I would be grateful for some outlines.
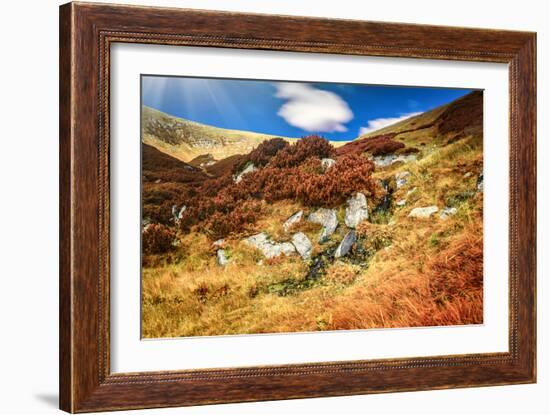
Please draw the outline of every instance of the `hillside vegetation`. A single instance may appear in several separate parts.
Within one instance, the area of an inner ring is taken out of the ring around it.
[[[283,139],[263,140],[247,153],[236,153],[221,160],[208,148],[185,163],[144,144],[143,159],[143,209],[142,336],[151,338],[208,335],[474,324],[483,323],[483,93],[474,92],[454,102],[357,139],[338,148],[322,138],[313,136],[294,141]]]
[[[236,154],[247,154],[264,141],[274,137],[270,135],[243,131],[217,128],[173,116],[143,105],[141,118],[142,134],[142,141],[182,161],[189,162],[195,158],[209,154],[212,159],[221,160]],[[296,141],[291,138],[284,138],[289,142]]]

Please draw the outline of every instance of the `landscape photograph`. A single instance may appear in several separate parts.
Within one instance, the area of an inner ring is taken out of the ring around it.
[[[141,75],[141,335],[143,339],[208,336],[473,325],[483,323],[483,90],[453,88]]]

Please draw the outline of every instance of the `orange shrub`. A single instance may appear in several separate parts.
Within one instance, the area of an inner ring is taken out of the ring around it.
[[[299,140],[294,144],[286,147],[280,151],[273,157],[269,163],[270,167],[282,168],[295,167],[311,157],[322,158],[331,157],[334,153],[334,147],[329,142],[329,141],[321,137],[312,135],[303,138]]]
[[[367,152],[374,156],[379,156],[393,153],[400,149],[402,149],[406,146],[401,142],[393,140],[394,134],[387,134],[365,138],[353,141],[341,147],[337,151],[338,155],[353,154],[361,154]]]
[[[274,138],[269,140],[268,140],[261,143],[243,160],[234,167],[233,172],[235,174],[241,171],[245,167],[247,163],[252,162],[257,167],[263,167],[280,151],[290,146],[283,138]]]
[[[255,223],[261,213],[262,207],[261,202],[253,200],[247,200],[242,202],[234,209],[226,213],[218,211],[214,212],[209,219],[206,227],[213,239],[218,239],[226,236],[232,233],[241,232],[249,225]]]
[[[176,233],[171,229],[161,224],[150,224],[143,229],[142,236],[142,252],[145,254],[162,254],[170,251],[173,247],[173,243],[176,237]]]
[[[374,170],[374,164],[369,160],[363,156],[351,154],[340,158],[335,165],[328,170],[325,174],[318,174],[304,173],[297,184],[297,199],[306,205],[315,206],[323,206],[332,207],[345,202],[348,197],[357,192],[361,192],[368,196],[374,196],[376,185],[371,176]]]

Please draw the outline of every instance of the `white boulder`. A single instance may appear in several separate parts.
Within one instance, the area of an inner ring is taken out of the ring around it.
[[[336,229],[338,225],[338,220],[336,215],[336,211],[332,209],[321,208],[316,211],[310,214],[308,218],[310,222],[321,224],[323,227],[319,240],[322,243],[327,241],[329,237],[333,234]]]
[[[307,236],[303,232],[299,232],[294,234],[292,238],[292,242],[297,251],[303,259],[307,259],[310,257],[312,250],[312,246],[311,242]]]
[[[437,206],[433,205],[434,206],[422,207],[415,208],[409,213],[408,217],[420,218],[429,218],[434,214],[440,210]]]
[[[290,255],[296,253],[295,247],[292,243],[288,242],[277,243],[270,240],[270,239],[264,231],[260,233],[249,237],[244,240],[247,244],[260,250],[266,258],[272,258],[280,256],[281,254]]]
[[[244,175],[251,173],[257,170],[253,163],[249,163],[238,175],[234,176],[234,182],[237,183],[241,182]]]
[[[369,215],[368,213],[367,202],[366,196],[362,193],[358,192],[353,196],[350,197],[347,202],[347,206],[345,212],[345,225],[351,228],[355,228],[358,224],[368,219]]]
[[[283,225],[283,229],[288,232],[288,231],[292,226],[293,225],[301,221],[301,220],[303,216],[303,211],[301,210],[293,214],[287,219]]]

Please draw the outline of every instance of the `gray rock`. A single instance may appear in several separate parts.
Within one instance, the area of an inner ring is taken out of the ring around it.
[[[158,184],[162,182],[162,180],[161,179],[157,179],[157,181],[156,179],[154,183]]]
[[[237,183],[241,182],[244,175],[251,173],[257,170],[253,163],[249,163],[238,175],[234,176],[234,182]]]
[[[218,249],[216,253],[217,259],[217,261],[220,266],[226,266],[229,262],[228,258],[227,258],[224,250],[222,249]]]
[[[386,167],[398,162],[402,162],[406,163],[418,160],[416,154],[400,155],[390,154],[388,155],[372,157],[376,167]]]
[[[244,240],[246,243],[260,250],[266,258],[272,258],[280,256],[281,254],[290,255],[296,252],[295,246],[290,242],[276,243],[270,240],[266,233],[264,232],[257,234],[249,237]]]
[[[407,201],[406,199],[401,199],[397,201],[396,204],[398,207],[402,207],[406,205]]]
[[[321,224],[323,227],[319,240],[322,243],[327,241],[329,237],[333,234],[336,229],[338,225],[338,220],[336,215],[336,211],[332,209],[321,208],[316,211],[310,214],[308,218],[310,222]]]
[[[288,231],[292,226],[293,225],[301,221],[301,220],[303,216],[303,211],[301,210],[297,212],[296,212],[289,217],[285,222],[283,225],[283,230]]]
[[[354,230],[352,230],[348,232],[340,243],[334,254],[335,258],[339,258],[344,256],[348,254],[356,240],[356,234]]]
[[[398,190],[400,188],[407,184],[409,176],[410,176],[410,172],[406,171],[404,171],[402,172],[396,173],[395,177],[396,179],[396,186]]]
[[[367,206],[367,199],[363,193],[358,192],[353,196],[350,197],[347,202],[347,206],[345,212],[345,223],[349,228],[354,228],[360,223],[365,220],[369,217]]]
[[[468,172],[464,174],[463,177],[464,178],[468,178],[472,176],[473,174],[472,172]]]
[[[324,173],[326,171],[333,166],[336,162],[334,159],[328,158],[325,158],[321,159],[321,165]]]
[[[457,213],[457,209],[453,207],[447,207],[443,208],[440,214],[440,219],[445,220],[449,217],[454,215]]]
[[[181,209],[176,206],[178,205],[173,205],[172,208],[172,213],[173,219],[176,224],[180,224],[179,223],[183,217],[184,214],[187,208],[186,205],[182,205]]]
[[[219,239],[215,241],[214,241],[212,245],[216,247],[220,247],[223,246],[223,245],[225,241],[224,239]]]
[[[483,192],[484,184],[484,182],[483,173],[481,173],[477,180],[477,191],[479,192]]]
[[[409,196],[415,192],[416,192],[417,188],[418,187],[414,187],[414,188],[406,192],[408,193],[405,195]]]
[[[421,207],[415,208],[410,212],[408,216],[410,217],[419,218],[428,218],[432,216],[435,213],[439,211],[438,207],[434,205],[435,206]]]
[[[310,257],[312,250],[312,245],[308,237],[302,232],[297,232],[299,233],[294,234],[292,238],[292,242],[297,251],[303,259],[307,259]]]

